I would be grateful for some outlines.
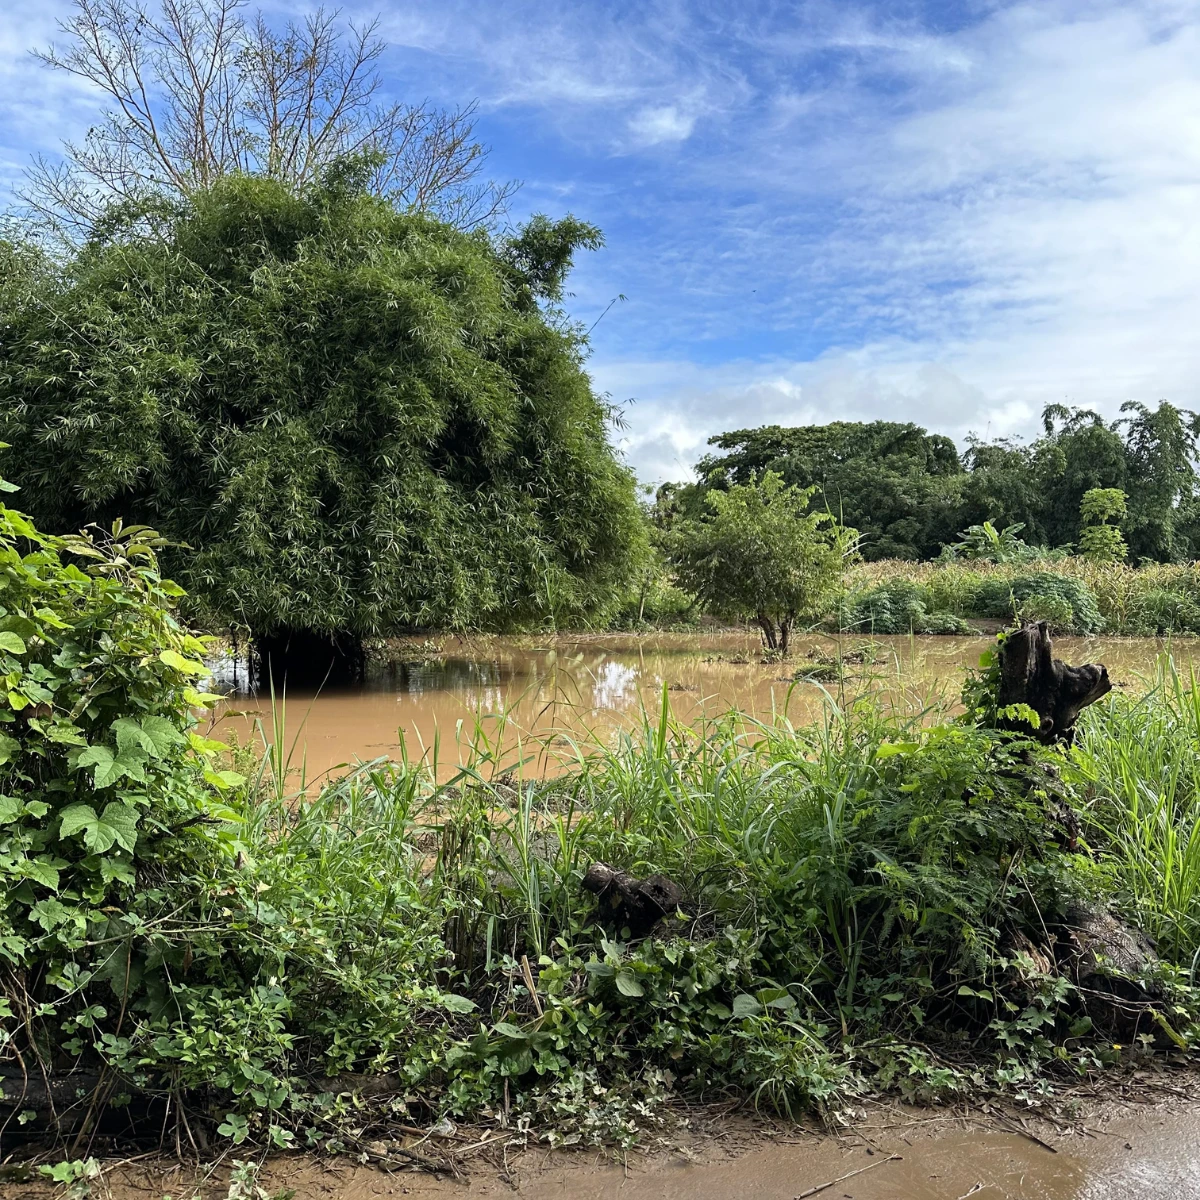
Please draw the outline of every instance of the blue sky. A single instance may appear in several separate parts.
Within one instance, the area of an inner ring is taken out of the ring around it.
[[[511,215],[575,213],[605,230],[607,248],[584,257],[572,281],[571,312],[589,325],[618,293],[626,295],[595,328],[591,368],[597,387],[629,406],[619,442],[645,482],[684,477],[713,432],[757,424],[881,418],[914,420],[954,436],[1034,433],[1044,403],[1090,404],[1112,415],[1126,398],[1200,405],[1200,3],[1174,0],[902,3],[539,2],[466,0],[383,1],[343,10],[382,18],[388,88],[398,97],[477,102],[495,176],[523,180]],[[96,103],[76,82],[46,73],[26,52],[51,40],[70,0],[8,0],[0,17],[0,193],[13,184],[29,154],[86,130]],[[300,5],[263,5],[273,20],[302,13]]]

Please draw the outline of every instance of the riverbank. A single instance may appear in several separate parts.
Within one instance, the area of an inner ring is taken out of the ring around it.
[[[817,1124],[783,1123],[747,1113],[700,1109],[684,1114],[668,1135],[627,1153],[547,1151],[518,1133],[495,1133],[481,1149],[478,1130],[454,1131],[461,1158],[456,1168],[438,1175],[392,1163],[296,1154],[245,1158],[204,1166],[152,1158],[101,1163],[91,1191],[112,1200],[160,1200],[165,1194],[200,1200],[246,1200],[248,1181],[267,1198],[294,1194],[297,1200],[362,1200],[383,1196],[406,1196],[418,1200],[467,1200],[518,1195],[533,1200],[758,1200],[791,1200],[804,1193],[853,1200],[1032,1200],[1124,1200],[1128,1196],[1200,1198],[1200,1100],[1169,1082],[1163,1089],[1131,1082],[1126,1096],[1074,1101],[1072,1116],[1047,1117],[1035,1111],[907,1108],[896,1104],[866,1104],[835,1131]],[[0,1200],[50,1200],[56,1189],[46,1180],[0,1183]]]
[[[653,1146],[680,1105],[728,1102],[789,1118],[841,1119],[872,1100],[1035,1108],[1132,1072],[1191,1071],[1200,1028],[1200,694],[1168,659],[1143,691],[1108,696],[1084,712],[1075,744],[1049,745],[996,727],[1028,710],[999,711],[995,659],[967,678],[959,711],[811,684],[822,706],[809,720],[725,710],[693,721],[679,717],[670,683],[615,737],[578,734],[559,747],[561,773],[535,773],[504,749],[501,711],[460,732],[467,756],[448,780],[427,756],[369,763],[321,784],[297,786],[282,756],[239,751],[231,772],[205,757],[204,789],[156,836],[152,810],[132,840],[119,806],[74,811],[39,837],[108,839],[108,870],[127,886],[123,900],[67,927],[63,902],[30,902],[28,953],[56,944],[64,957],[5,994],[22,1036],[6,1075],[7,1147],[48,1154],[57,1146],[142,1153],[171,1138],[178,1154],[252,1156],[272,1147],[397,1157],[436,1170],[443,1159],[419,1139],[454,1127],[529,1131],[547,1146]],[[112,729],[122,758],[93,751],[86,765],[131,779],[168,753],[219,753],[164,720],[119,718]],[[171,649],[135,659],[194,675],[202,666]],[[185,724],[198,697],[175,683],[168,710]],[[139,852],[135,890],[114,849],[119,836]],[[177,786],[199,787],[198,767],[181,758]],[[874,664],[866,649],[838,669]],[[1028,630],[1000,648],[1029,644]]]

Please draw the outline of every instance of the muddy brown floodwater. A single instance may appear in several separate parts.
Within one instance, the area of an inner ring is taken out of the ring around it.
[[[759,717],[783,710],[794,723],[812,721],[829,702],[873,691],[904,712],[917,713],[930,704],[956,697],[966,668],[974,665],[991,640],[983,637],[802,637],[789,664],[764,664],[756,634],[723,632],[573,637],[446,639],[435,648],[402,647],[405,661],[373,665],[362,685],[286,694],[284,744],[294,767],[304,766],[308,780],[346,764],[400,755],[402,743],[411,757],[437,752],[440,776],[452,774],[475,722],[508,762],[516,762],[519,744],[529,772],[558,769],[571,752],[567,739],[593,733],[602,737],[638,721],[644,708],[656,713],[665,685],[675,716],[688,722],[735,708]],[[1182,640],[1169,645],[1156,639],[1061,639],[1055,641],[1055,652],[1067,662],[1103,661],[1115,682],[1135,687],[1153,670],[1158,656],[1168,649],[1184,671],[1200,658],[1200,640]],[[217,685],[231,692],[217,712],[218,729],[253,742],[274,728],[270,697],[236,690],[245,677],[226,662],[217,664]],[[874,663],[847,662],[842,679],[794,683],[790,675],[841,654],[853,653],[870,641]]]

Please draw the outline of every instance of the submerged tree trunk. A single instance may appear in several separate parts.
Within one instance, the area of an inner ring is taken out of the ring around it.
[[[765,613],[760,611],[757,616],[757,621],[762,631],[767,650],[774,651],[779,647],[775,624],[772,618]]]
[[[996,703],[1001,710],[1013,705],[1025,704],[1037,713],[1040,723],[1035,735],[1041,742],[1069,741],[1073,738],[1074,724],[1081,710],[1107,694],[1112,687],[1105,667],[1096,663],[1072,667],[1052,657],[1052,644],[1046,621],[1024,626],[1006,637],[999,650],[1000,678]],[[1027,733],[1030,723],[1017,717],[1002,717],[999,722],[1001,727]]]
[[[278,690],[285,685],[296,687],[318,687],[325,683],[340,684],[360,681],[365,671],[365,656],[361,640],[350,634],[334,634],[304,630],[280,630],[268,635],[255,635],[255,645],[259,680],[263,683],[270,680]]]
[[[779,652],[781,657],[786,658],[788,657],[790,646],[790,636],[794,618],[790,616],[783,617],[779,624],[780,633],[779,644]]]

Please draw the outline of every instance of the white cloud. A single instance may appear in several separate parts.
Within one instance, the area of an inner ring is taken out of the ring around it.
[[[648,477],[680,476],[715,431],[773,421],[793,423],[840,418],[910,419],[951,434],[1034,432],[1042,405],[1063,402],[1097,407],[1112,417],[1129,398],[1200,407],[1200,340],[1194,332],[1200,292],[1200,16],[1194,5],[1040,3],[1001,7],[982,23],[917,49],[920,69],[899,91],[876,89],[856,77],[797,92],[793,83],[775,93],[758,136],[747,122],[709,160],[692,163],[696,205],[675,221],[700,220],[701,205],[719,212],[690,250],[672,229],[669,248],[643,260],[646,287],[672,262],[702,263],[703,301],[678,289],[664,320],[673,349],[668,379],[621,356],[619,317],[600,346],[595,374],[616,394],[637,395],[625,441],[632,462]],[[679,355],[689,328],[712,341],[760,338],[771,354],[707,370]],[[780,344],[824,340],[839,346],[781,358]],[[631,285],[632,309],[649,302]],[[624,329],[645,328],[630,311]]]
[[[632,462],[650,479],[684,475],[715,431],[761,423],[857,418],[911,419],[952,434],[1033,432],[1041,405],[1052,401],[1096,405],[1111,415],[1129,397],[1200,407],[1200,220],[1200,12],[1194,0],[997,0],[950,7],[958,24],[949,32],[891,15],[900,6],[831,0],[715,6],[685,1],[486,5],[480,0],[385,0],[383,33],[400,47],[391,62],[397,93],[453,101],[479,95],[483,112],[545,148],[527,195],[570,207],[605,228],[609,248],[584,260],[573,282],[576,311],[590,323],[618,291],[630,296],[597,327],[594,376],[615,398],[636,397],[624,436]],[[32,65],[24,49],[47,41],[66,0],[18,0],[21,12],[0,26],[0,176],[34,144],[50,150],[86,111],[65,81]]]
[[[627,411],[628,427],[616,440],[644,482],[690,477],[692,464],[708,450],[707,439],[718,432],[764,424],[811,424],[832,421],[911,420],[916,409],[939,430],[961,439],[974,430],[1002,436],[1019,427],[1031,414],[1018,400],[996,409],[981,388],[969,384],[947,368],[934,364],[881,366],[872,364],[873,354],[836,355],[811,363],[734,363],[715,368],[699,368],[693,363],[626,362],[597,365],[596,382],[615,396],[625,395],[631,387],[641,387],[639,399]]]
[[[629,122],[629,128],[637,142],[643,145],[652,145],[660,143],[686,140],[692,133],[696,119],[694,115],[682,112],[675,104],[643,108],[633,115]]]

